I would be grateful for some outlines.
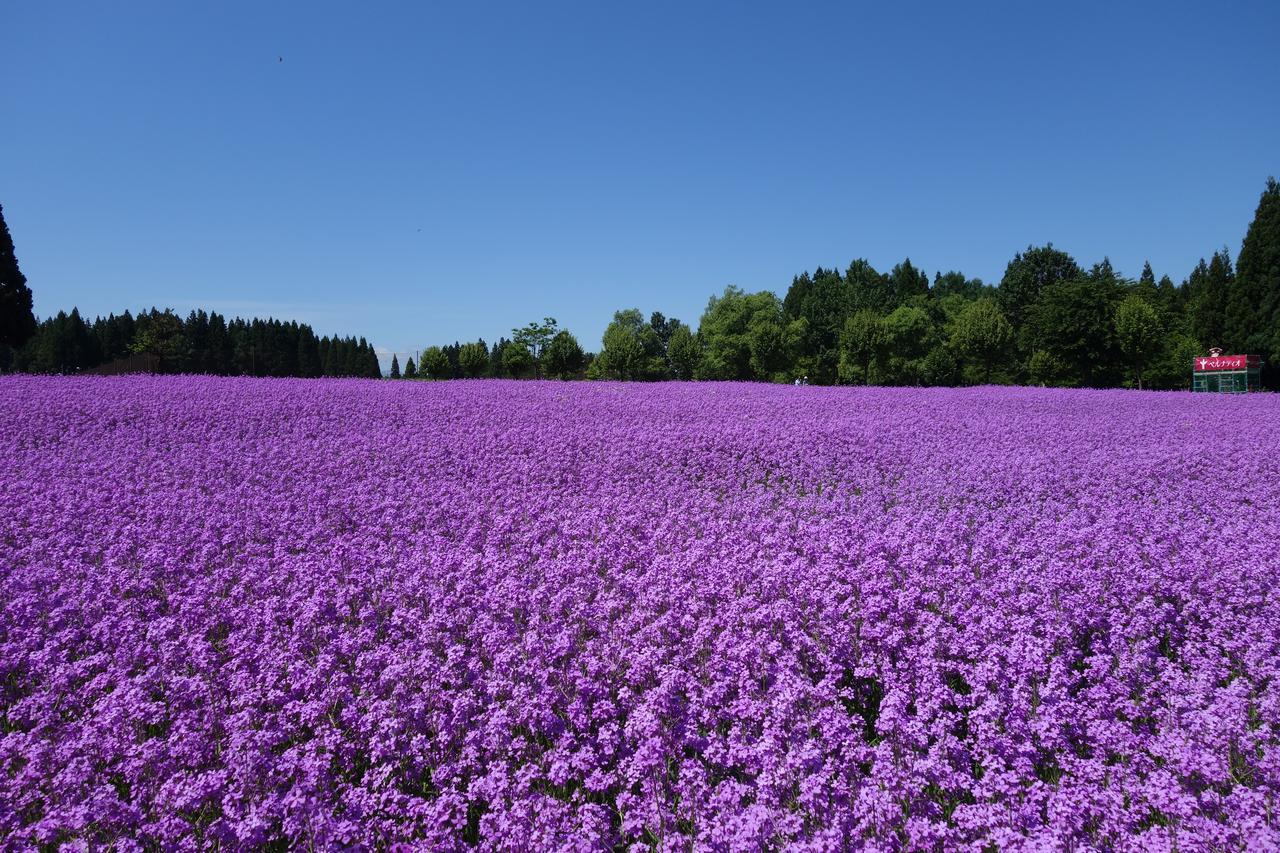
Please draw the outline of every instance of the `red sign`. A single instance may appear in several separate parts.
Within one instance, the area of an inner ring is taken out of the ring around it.
[[[1251,367],[1255,368],[1260,366],[1259,356],[1237,355],[1198,357],[1193,360],[1193,372],[1227,371],[1244,370]]]

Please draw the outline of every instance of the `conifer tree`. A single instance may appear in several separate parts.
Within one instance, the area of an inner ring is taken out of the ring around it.
[[[19,267],[11,237],[0,205],[0,370],[7,370],[10,350],[23,346],[36,331],[32,294]]]
[[[393,379],[397,379],[401,378],[401,374],[397,356],[394,352],[390,368],[389,378]]]
[[[1268,181],[1242,244],[1233,281],[1226,300],[1224,324],[1224,337],[1227,347],[1237,351],[1263,355],[1271,367],[1280,355],[1280,185],[1273,176]]]

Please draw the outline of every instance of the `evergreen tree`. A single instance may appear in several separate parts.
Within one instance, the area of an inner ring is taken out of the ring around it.
[[[893,307],[900,306],[917,297],[927,297],[929,293],[929,284],[927,276],[913,266],[909,258],[893,268],[889,276],[889,285]]]
[[[318,342],[313,331],[309,325],[304,324],[299,327],[298,333],[297,356],[297,375],[306,378],[317,377],[321,375],[321,363],[319,353]]]
[[[408,357],[406,363],[403,375],[403,378],[408,379],[415,379],[417,376],[416,366],[412,357]]]
[[[869,310],[880,315],[892,309],[892,293],[888,276],[878,273],[866,259],[859,259],[852,262],[846,271],[844,278],[849,294],[848,312],[846,318],[858,311]]]
[[[1189,312],[1191,334],[1206,347],[1225,347],[1225,319],[1227,298],[1234,285],[1234,274],[1229,253],[1224,249],[1215,253],[1207,265],[1202,258],[1186,283],[1190,298]]]
[[[393,356],[391,364],[389,377],[392,379],[400,379],[401,375],[397,355],[393,353]]]
[[[1280,185],[1273,177],[1268,180],[1242,244],[1235,272],[1235,280],[1227,297],[1224,337],[1227,347],[1241,352],[1262,355],[1268,364],[1268,378],[1272,380],[1280,378],[1276,363],[1280,356]]]
[[[839,357],[839,335],[844,322],[853,309],[853,290],[835,269],[829,270],[818,267],[811,279],[807,273],[793,280],[792,286],[782,304],[784,321],[789,324],[802,320],[802,325],[793,327],[802,333],[794,354],[795,360],[803,364],[803,372],[809,374],[814,382],[822,384],[835,383]],[[880,277],[872,271],[870,275],[878,282]]]
[[[37,325],[33,311],[33,299],[31,290],[27,286],[27,280],[20,270],[11,236],[0,205],[0,371],[8,370],[13,350],[23,346],[35,333]]]
[[[1149,261],[1146,261],[1136,286],[1135,291],[1144,301],[1153,306],[1157,305],[1158,299],[1158,290],[1154,274]]]

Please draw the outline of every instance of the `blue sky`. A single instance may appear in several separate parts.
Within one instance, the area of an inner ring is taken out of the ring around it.
[[[1280,173],[1280,64],[1273,54],[1280,4],[802,3],[178,3],[8,3],[0,21],[7,35],[0,56],[0,199],[40,316],[76,305],[89,315],[156,305],[298,319],[325,333],[361,334],[386,351],[499,335],[547,314],[595,350],[614,309],[633,306],[696,323],[709,297],[729,284],[784,293],[794,273],[864,257],[883,270],[907,256],[929,272],[952,269],[997,282],[1014,251],[1050,240],[1087,265],[1108,255],[1119,271],[1136,277],[1145,259],[1180,282],[1198,259],[1225,245],[1235,254],[1268,175]]]

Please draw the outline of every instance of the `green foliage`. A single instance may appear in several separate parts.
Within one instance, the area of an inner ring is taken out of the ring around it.
[[[485,376],[490,370],[490,360],[487,348],[482,341],[463,344],[460,349],[458,357],[460,370],[463,376],[467,378],[479,378]]]
[[[666,368],[661,342],[653,326],[645,322],[639,309],[627,309],[616,312],[613,320],[605,330],[602,342],[603,348],[592,364],[592,377],[620,380],[655,380],[665,378]]]
[[[1072,376],[1069,366],[1053,354],[1044,350],[1036,350],[1030,356],[1027,366],[1027,376],[1030,384],[1054,387],[1073,387],[1079,384],[1078,380]]]
[[[440,346],[431,346],[422,351],[418,368],[420,378],[435,380],[444,380],[452,378],[451,365],[447,355]]]
[[[931,351],[939,344],[937,327],[929,313],[920,307],[904,304],[896,308],[882,321],[883,337],[883,350],[879,380],[887,384],[904,385],[920,385],[928,383],[925,361]]]
[[[585,354],[575,337],[566,330],[562,330],[551,339],[542,355],[546,375],[551,378],[562,379],[571,379],[579,377],[585,365]]]
[[[0,349],[6,350],[23,346],[35,333],[37,324],[33,312],[33,296],[19,267],[10,233],[0,205]],[[6,366],[0,363],[0,370]]]
[[[935,298],[939,299],[950,296],[957,296],[969,301],[994,296],[996,288],[984,284],[981,279],[967,279],[962,273],[955,271],[936,274],[934,282],[930,292]]]
[[[893,306],[900,306],[917,297],[926,297],[929,293],[929,284],[928,277],[921,271],[917,270],[908,258],[893,268],[889,276],[889,289]]]
[[[678,380],[685,381],[693,379],[699,368],[702,357],[702,347],[688,326],[682,323],[672,333],[667,347],[668,359],[673,377]]]
[[[131,346],[131,352],[156,356],[160,361],[162,368],[174,371],[183,369],[190,353],[189,342],[185,336],[182,320],[171,311],[158,312],[154,310],[148,314],[140,314],[137,321],[137,330]]]
[[[557,334],[557,321],[551,317],[544,317],[542,323],[532,322],[521,328],[512,330],[512,342],[523,347],[529,352],[532,359],[535,376],[540,376],[541,370],[541,359],[543,352]]]
[[[1153,361],[1146,375],[1147,386],[1154,389],[1177,390],[1186,390],[1190,388],[1191,366],[1194,358],[1204,354],[1206,350],[1200,342],[1182,332],[1174,332],[1165,340],[1159,353]]]
[[[1243,242],[1237,264],[1234,286],[1227,297],[1224,324],[1224,345],[1239,352],[1262,354],[1269,366],[1268,374],[1273,377],[1277,376],[1276,368],[1280,362],[1280,186],[1274,178],[1269,178]]]
[[[840,340],[839,380],[843,382],[850,383],[872,384],[874,364],[884,355],[888,340],[884,319],[872,309],[863,308],[845,321]]]
[[[408,357],[406,363],[403,375],[403,378],[408,379],[413,379],[417,378],[417,371],[415,363],[412,357]]]
[[[401,378],[401,374],[398,362],[397,355],[393,353],[393,356],[390,368],[389,378],[393,379],[397,379]]]
[[[1133,369],[1137,387],[1143,389],[1143,371],[1159,353],[1164,341],[1164,330],[1157,311],[1142,295],[1142,290],[1129,294],[1117,307],[1115,315],[1116,341],[1126,361]],[[1154,296],[1154,279],[1149,292]]]
[[[271,319],[227,320],[215,312],[193,310],[185,321],[170,310],[141,312],[136,318],[128,312],[96,318],[87,324],[74,309],[39,322],[35,335],[14,354],[13,366],[20,370],[66,373],[89,370],[151,370],[221,375],[280,376],[343,376],[380,377],[377,355],[365,339],[317,337],[308,325]]]
[[[1066,253],[1056,249],[1050,243],[1042,247],[1029,246],[1025,253],[1018,253],[1007,266],[998,290],[998,302],[1008,321],[1017,329],[1026,321],[1033,307],[1040,299],[1043,292],[1051,286],[1079,278],[1083,273],[1073,258]]]
[[[1186,285],[1189,295],[1189,326],[1191,334],[1207,346],[1226,346],[1226,335],[1225,320],[1228,295],[1234,287],[1235,277],[1229,253],[1225,248],[1214,254],[1208,264],[1202,259],[1193,271]]]
[[[695,374],[698,379],[737,380],[761,379],[772,382],[785,376],[789,355],[797,345],[796,336],[804,327],[787,322],[781,301],[770,291],[747,294],[735,286],[727,286],[721,296],[711,298],[700,322],[699,334],[704,350]]]
[[[783,314],[789,324],[802,321],[792,329],[801,332],[801,339],[795,343],[796,355],[805,362],[803,368],[798,366],[793,372],[807,374],[816,383],[829,384],[836,381],[839,356],[839,335],[844,322],[853,309],[852,290],[836,270],[825,270],[819,266],[812,278],[806,273],[794,279],[783,303]]]
[[[852,262],[846,271],[844,279],[849,292],[849,308],[845,318],[858,311],[869,310],[883,314],[893,308],[892,292],[888,276],[878,273],[866,259],[859,259]]]
[[[1014,339],[1013,329],[993,298],[985,297],[965,305],[956,316],[952,325],[950,341],[954,350],[965,364],[974,366],[984,384],[990,382],[993,371],[1008,360]]]
[[[1049,362],[1042,363],[1037,374],[1047,384],[1080,384],[1092,387],[1113,383],[1116,378],[1115,367],[1120,358],[1114,327],[1114,313],[1123,295],[1123,288],[1108,262],[1104,261],[1086,275],[1054,282],[1046,286],[1028,313],[1024,335],[1033,352],[1042,352],[1051,357]],[[1053,365],[1055,370],[1046,370],[1046,365]],[[1062,373],[1054,375],[1060,365]]]

